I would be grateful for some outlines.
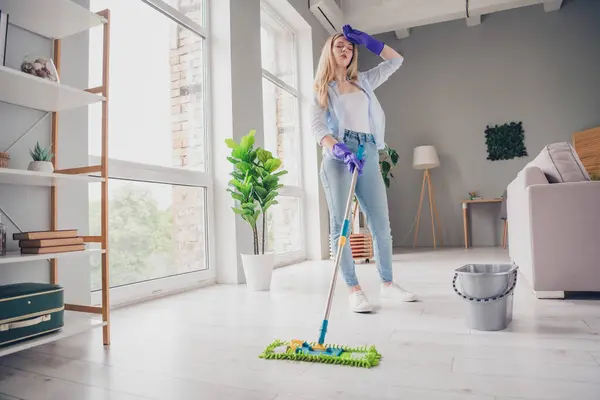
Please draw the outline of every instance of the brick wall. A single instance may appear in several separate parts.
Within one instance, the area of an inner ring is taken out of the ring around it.
[[[204,102],[202,90],[203,78],[202,47],[201,38],[181,26],[173,24],[171,32],[170,66],[171,72],[172,163],[173,167],[198,170],[204,170]],[[175,266],[180,272],[205,268],[205,209],[204,192],[203,188],[173,186],[173,249]],[[172,0],[170,4],[195,21],[201,23],[202,17],[202,0]]]
[[[298,147],[293,146],[293,138],[299,134],[298,120],[293,112],[294,106],[291,95],[278,86],[273,86],[274,91],[270,91],[265,95],[274,95],[275,121],[264,120],[266,124],[276,124],[276,139],[275,143],[274,156],[280,158],[282,162],[282,169],[287,169],[289,173],[281,178],[281,183],[285,184],[288,178],[297,174],[295,170],[298,166],[293,163],[299,158]],[[279,196],[279,204],[269,210],[268,224],[269,228],[268,243],[269,250],[279,253],[283,253],[299,249],[299,229],[297,208],[294,200]],[[285,58],[286,53],[282,53],[283,57],[271,57],[270,53],[266,58],[272,61],[270,65],[270,72],[283,79],[289,78],[286,74],[292,71],[290,65],[291,61]],[[284,36],[280,36],[273,32],[269,37],[270,43],[263,47],[263,51],[276,51],[290,45],[288,38]]]

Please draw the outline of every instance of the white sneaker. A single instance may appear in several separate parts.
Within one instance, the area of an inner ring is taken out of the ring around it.
[[[372,307],[367,298],[364,292],[361,290],[350,293],[349,300],[351,310],[358,313],[367,313],[372,311]]]
[[[393,283],[393,284],[389,286],[384,284],[381,285],[381,296],[382,298],[395,300],[403,302],[413,302],[417,300],[417,296],[409,292],[397,285],[397,284]]]

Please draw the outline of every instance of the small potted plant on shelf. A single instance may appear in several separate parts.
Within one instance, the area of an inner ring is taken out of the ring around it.
[[[481,200],[482,198],[483,197],[479,195],[477,191],[471,191],[473,192],[469,192],[469,199],[472,200]]]
[[[32,171],[41,172],[45,172],[50,173],[54,172],[54,167],[52,161],[53,155],[50,148],[44,148],[37,142],[33,150],[30,150],[30,154],[32,159],[28,166],[28,170]]]
[[[274,253],[265,251],[266,247],[267,228],[266,219],[269,208],[277,204],[278,189],[284,186],[279,183],[279,178],[288,172],[280,169],[282,163],[280,159],[273,157],[272,153],[259,147],[254,148],[255,138],[255,130],[251,130],[248,134],[241,138],[240,143],[236,143],[232,138],[224,140],[231,150],[231,154],[228,158],[235,168],[231,173],[232,178],[229,183],[228,191],[237,204],[231,209],[250,225],[252,231],[254,248],[253,254],[241,254],[243,266],[248,288],[252,290],[269,290],[275,261]]]

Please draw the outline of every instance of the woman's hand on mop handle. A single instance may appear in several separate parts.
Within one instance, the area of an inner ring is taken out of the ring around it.
[[[332,148],[332,154],[338,159],[344,162],[348,167],[349,172],[353,174],[355,169],[358,169],[358,174],[362,175],[363,168],[364,164],[364,160],[362,158],[362,154],[360,158],[349,149],[344,143],[339,142],[334,144]]]
[[[354,29],[349,25],[344,25],[342,29],[345,37],[349,41],[355,44],[362,44],[369,50],[375,54],[380,55],[384,47],[384,43],[375,39],[371,36],[361,31]]]

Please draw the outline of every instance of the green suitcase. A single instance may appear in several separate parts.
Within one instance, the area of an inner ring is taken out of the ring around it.
[[[30,339],[61,329],[64,324],[64,289],[59,285],[39,283],[19,283],[0,286],[0,348],[4,346]]]

